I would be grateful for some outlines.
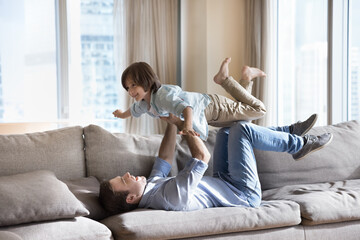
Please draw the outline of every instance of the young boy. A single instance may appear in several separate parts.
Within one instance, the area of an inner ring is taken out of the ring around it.
[[[217,94],[205,94],[183,91],[180,87],[173,85],[162,85],[153,70],[147,63],[141,62],[131,64],[122,74],[122,85],[136,101],[127,111],[123,112],[119,109],[113,112],[114,116],[119,118],[138,117],[145,113],[153,117],[166,117],[171,113],[183,120],[184,124],[179,134],[189,134],[195,136],[199,136],[206,141],[208,134],[208,124],[214,126],[231,126],[234,121],[244,120],[249,121],[263,117],[266,112],[264,104],[258,99],[251,95],[252,79],[259,77],[266,77],[265,73],[259,69],[246,66],[242,68],[242,78],[239,85],[229,74],[229,64],[232,58],[226,58],[222,63],[219,71],[214,78],[215,83],[221,85],[236,101]]]

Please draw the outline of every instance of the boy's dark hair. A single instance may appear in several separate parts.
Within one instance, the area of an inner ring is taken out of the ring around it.
[[[123,73],[121,79],[123,88],[124,87],[128,92],[128,90],[125,85],[127,79],[130,78],[133,80],[136,85],[141,86],[143,87],[145,91],[151,90],[149,91],[154,92],[155,92],[161,87],[161,83],[158,77],[153,70],[150,65],[144,62],[135,62],[126,68]]]
[[[103,207],[108,211],[113,214],[123,213],[126,212],[136,209],[138,206],[138,204],[130,204],[126,202],[126,197],[130,193],[126,191],[122,192],[114,192],[111,187],[109,180],[108,180],[101,182],[100,187],[99,200]]]

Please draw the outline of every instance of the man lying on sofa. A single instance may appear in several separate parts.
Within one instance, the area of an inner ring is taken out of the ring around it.
[[[331,142],[333,134],[327,133],[319,136],[305,135],[315,123],[318,115],[314,114],[305,121],[296,123],[289,126],[272,128],[261,127],[248,122],[239,121],[231,127],[223,128],[218,131],[213,155],[213,176],[203,176],[208,166],[210,154],[202,140],[195,136],[184,135],[192,155],[185,166],[175,177],[167,177],[170,171],[175,149],[177,126],[180,130],[182,122],[173,116],[163,119],[169,122],[151,173],[148,179],[142,176],[133,176],[128,172],[122,176],[118,176],[107,181],[102,182],[100,186],[100,201],[107,210],[115,214],[129,211],[139,207],[163,210],[188,211],[206,208],[235,206],[256,207],[261,204],[261,190],[253,148],[269,151],[286,152],[290,153],[295,160],[300,160],[308,154],[322,148]]]

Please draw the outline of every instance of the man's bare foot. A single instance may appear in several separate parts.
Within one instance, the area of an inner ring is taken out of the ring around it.
[[[261,70],[260,69],[247,66],[244,66],[242,69],[242,75],[241,79],[243,80],[250,81],[255,78],[260,77],[266,77],[266,74]]]
[[[231,61],[231,58],[226,58],[222,63],[219,71],[214,77],[214,79],[215,83],[220,84],[229,77],[229,70],[228,66]]]

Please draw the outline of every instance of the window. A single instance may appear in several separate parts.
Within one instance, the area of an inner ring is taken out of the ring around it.
[[[295,0],[291,1],[287,0],[279,0],[278,5],[278,88],[278,116],[279,124],[290,123],[300,119],[304,119],[308,116],[315,112],[319,114],[318,124],[327,124],[327,64],[328,60],[327,49],[327,30],[328,26],[327,19],[327,0]]]
[[[119,120],[115,120],[112,113],[115,109],[119,108],[120,100],[119,94],[120,82],[116,80],[113,51],[114,38],[113,29],[113,0],[70,0],[67,5],[68,12],[67,17],[71,23],[68,27],[69,36],[69,62],[71,63],[69,73],[70,102],[69,107],[69,119],[83,119],[85,122],[88,119],[94,119],[98,125],[102,126],[109,130],[118,132],[123,131],[123,122]]]
[[[314,112],[319,113],[318,125],[334,124],[338,122],[356,119],[360,120],[360,42],[360,2],[353,0],[342,1],[338,0],[278,0],[277,17],[277,61],[276,72],[278,76],[278,92],[277,97],[278,109],[278,124],[289,124],[298,120],[305,119]]]
[[[56,57],[55,9],[53,2],[45,0],[27,1],[12,1],[0,0],[0,95],[0,122],[27,121],[40,121],[55,120],[57,117],[57,111],[56,107],[57,101]]]
[[[113,51],[113,0],[92,0],[50,1],[46,0],[26,1],[17,0],[13,1],[0,0],[0,64],[0,122],[35,121],[56,121],[63,125],[67,123],[95,123],[111,131],[121,132],[123,123],[112,116],[112,112],[119,107],[121,100],[119,94],[120,82],[116,80]]]

